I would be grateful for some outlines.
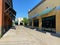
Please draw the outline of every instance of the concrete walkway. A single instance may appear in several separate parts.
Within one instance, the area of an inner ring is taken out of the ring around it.
[[[52,36],[48,33],[44,34],[45,33],[40,32],[27,28],[23,26],[16,26],[16,30],[12,29],[9,30],[0,40],[0,45],[60,45],[60,38]]]

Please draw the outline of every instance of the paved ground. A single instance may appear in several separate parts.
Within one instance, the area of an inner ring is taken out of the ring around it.
[[[52,36],[48,33],[44,34],[46,33],[39,32],[35,30],[30,29],[23,26],[16,26],[16,30],[12,29],[9,30],[0,40],[0,45],[60,45],[60,38]]]

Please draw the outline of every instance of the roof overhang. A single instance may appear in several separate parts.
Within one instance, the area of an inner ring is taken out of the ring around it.
[[[43,14],[48,14],[50,12],[54,9],[56,8],[54,7],[55,8],[50,7],[52,8],[48,8],[44,10],[38,14],[37,14],[33,16],[29,18],[31,19],[39,16],[45,15]]]

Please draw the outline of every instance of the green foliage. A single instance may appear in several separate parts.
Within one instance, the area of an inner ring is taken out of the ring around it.
[[[0,34],[0,40],[2,38],[2,34]]]
[[[27,25],[28,23],[28,18],[23,18],[22,23],[23,21],[24,25]]]
[[[18,25],[18,21],[15,21],[15,25]]]

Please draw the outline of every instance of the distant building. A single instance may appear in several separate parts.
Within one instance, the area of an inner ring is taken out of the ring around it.
[[[18,25],[23,25],[23,21],[22,23],[23,18],[18,18]]]
[[[35,28],[39,28],[41,30],[49,31],[59,33],[60,35],[60,0],[43,0],[32,9],[28,12],[29,20],[29,25]]]
[[[18,23],[18,25],[23,25],[25,23],[22,22],[23,18],[17,18],[16,20]]]
[[[16,13],[14,9],[13,8],[13,4],[12,0],[0,0],[0,37],[8,31],[8,29],[12,27],[12,23],[15,19]]]

